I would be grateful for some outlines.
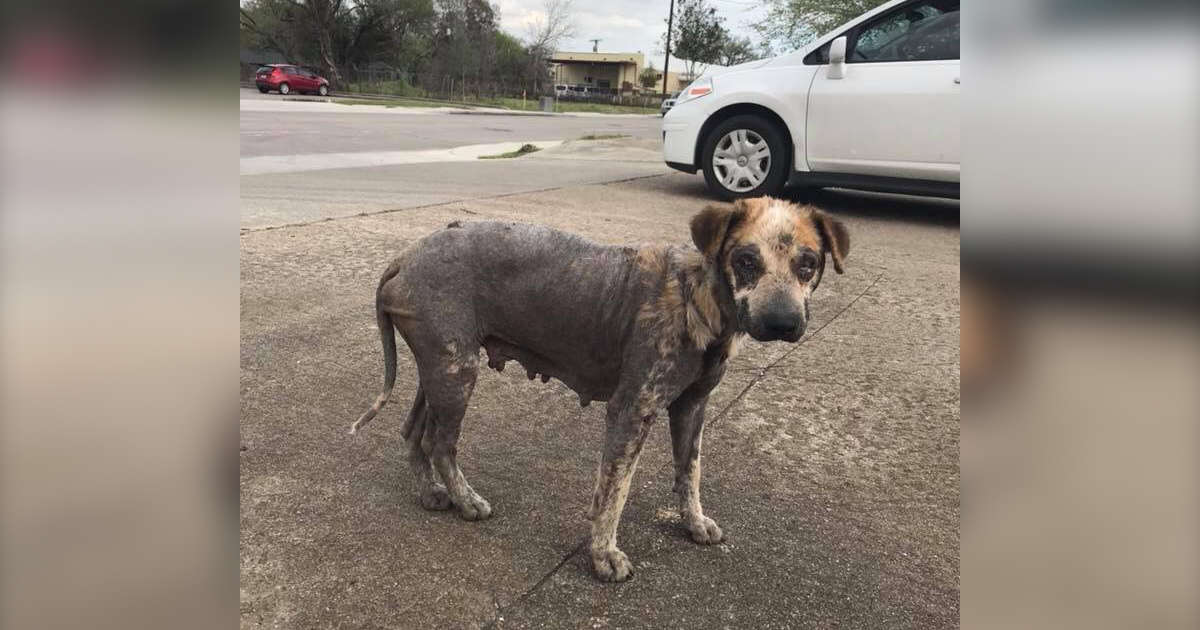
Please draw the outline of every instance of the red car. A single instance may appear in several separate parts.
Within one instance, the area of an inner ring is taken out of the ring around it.
[[[270,64],[259,67],[256,71],[256,84],[260,92],[265,93],[275,89],[284,95],[294,92],[305,93],[315,93],[325,97],[329,91],[329,84],[328,80],[305,68],[293,65],[283,64]]]

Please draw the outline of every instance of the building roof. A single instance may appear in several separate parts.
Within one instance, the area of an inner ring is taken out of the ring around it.
[[[634,64],[640,67],[644,65],[644,55],[640,53],[598,52],[578,52],[556,51],[550,58],[551,62],[559,63],[567,62],[617,63]]]

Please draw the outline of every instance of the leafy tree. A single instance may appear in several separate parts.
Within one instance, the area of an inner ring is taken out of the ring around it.
[[[756,53],[753,45],[751,41],[748,37],[739,37],[727,35],[720,50],[719,57],[719,64],[726,66],[731,66],[755,60],[761,58]]]
[[[828,33],[838,26],[883,3],[885,0],[768,0],[769,6],[767,16],[754,27],[762,36],[782,49],[794,50],[800,48],[818,36]]]
[[[727,37],[727,32],[723,25],[723,19],[716,14],[716,9],[705,0],[678,0],[673,30],[670,36],[671,54],[685,62],[687,76],[694,78],[710,64],[719,63],[723,44]]]
[[[654,66],[653,63],[651,63],[639,73],[638,79],[641,87],[648,89],[652,89],[656,87],[660,78],[661,74]]]
[[[380,63],[422,75],[423,87],[435,91],[459,91],[465,82],[478,96],[484,85],[504,84],[510,92],[531,88],[538,90],[548,74],[545,61],[559,38],[569,35],[569,0],[552,0],[546,5],[553,10],[537,39],[529,44],[499,30],[496,8],[487,0],[247,0],[240,8],[242,46],[278,51],[291,62],[317,66],[339,88],[345,72],[357,66]]]

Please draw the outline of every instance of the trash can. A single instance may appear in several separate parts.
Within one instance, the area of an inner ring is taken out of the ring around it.
[[[544,112],[554,112],[554,98],[552,97],[544,96],[540,98],[540,110]]]

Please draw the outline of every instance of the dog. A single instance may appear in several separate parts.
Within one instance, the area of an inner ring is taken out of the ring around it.
[[[819,209],[765,197],[703,208],[689,223],[695,248],[652,246],[638,248],[602,246],[573,235],[541,226],[492,222],[455,223],[418,241],[387,267],[376,292],[376,312],[385,362],[384,390],[351,428],[353,434],[367,424],[389,400],[396,378],[396,330],[414,354],[420,384],[402,430],[423,508],[434,510],[455,508],[464,520],[486,519],[493,509],[467,482],[455,459],[463,418],[478,375],[481,346],[486,352],[488,367],[501,371],[507,361],[517,361],[531,378],[557,378],[578,394],[581,405],[607,400],[605,440],[590,509],[592,562],[598,578],[620,583],[633,575],[633,565],[616,544],[617,526],[643,444],[661,408],[666,407],[673,447],[675,482],[681,518],[695,543],[714,544],[724,539],[721,529],[702,509],[700,498],[700,457],[705,407],[710,393],[722,379],[726,364],[747,334],[758,341],[799,341],[809,321],[809,298],[821,281],[828,256],[839,274],[850,247],[845,225]]]

